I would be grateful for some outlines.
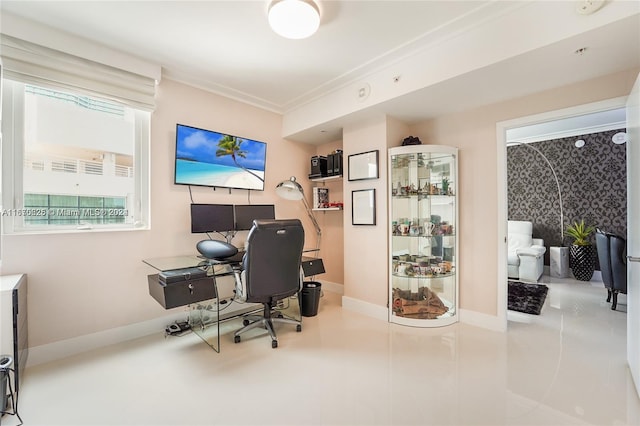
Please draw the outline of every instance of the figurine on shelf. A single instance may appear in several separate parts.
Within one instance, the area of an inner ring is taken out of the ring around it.
[[[419,287],[417,293],[413,293],[408,290],[403,290],[396,288],[393,289],[393,310],[396,315],[417,318],[433,319],[447,312],[448,309],[437,295],[427,287]]]
[[[449,179],[445,177],[443,177],[442,180],[442,195],[447,195],[449,190]]]
[[[411,277],[415,276],[416,272],[413,265],[411,264],[407,264],[404,271],[405,275]]]
[[[424,235],[427,236],[431,236],[433,232],[434,226],[435,226],[433,222],[427,221],[429,222],[425,222],[424,229]]]

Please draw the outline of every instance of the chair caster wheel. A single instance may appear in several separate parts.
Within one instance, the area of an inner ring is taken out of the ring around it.
[[[272,348],[276,348],[278,347],[278,343],[277,340],[272,340]]]
[[[301,332],[302,328],[301,325],[298,324],[296,327],[296,331],[299,332]]]
[[[234,336],[234,343],[240,343],[241,339],[241,337],[239,336]]]
[[[243,326],[245,326],[249,325],[250,321],[245,319],[243,321]]]

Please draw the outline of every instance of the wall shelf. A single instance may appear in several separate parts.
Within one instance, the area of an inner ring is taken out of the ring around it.
[[[319,182],[334,181],[341,180],[343,176],[341,175],[336,175],[334,176],[330,176],[318,178],[310,178],[310,181],[315,182]]]

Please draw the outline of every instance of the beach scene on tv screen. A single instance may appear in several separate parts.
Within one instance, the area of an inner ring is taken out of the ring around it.
[[[179,184],[224,187],[245,189],[264,190],[266,153],[266,143],[201,129],[178,125],[176,139],[176,160],[175,183]]]

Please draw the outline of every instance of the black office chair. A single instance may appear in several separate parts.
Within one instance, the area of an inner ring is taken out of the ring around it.
[[[278,343],[273,323],[286,323],[296,325],[296,331],[301,332],[301,321],[272,315],[273,308],[278,301],[298,293],[301,289],[303,278],[301,263],[304,240],[304,230],[299,219],[288,220],[255,220],[247,238],[246,251],[240,268],[236,269],[236,298],[250,303],[262,303],[264,307],[262,316],[249,315],[244,318],[244,327],[234,333],[234,343],[239,343],[241,339],[240,334],[257,327],[264,327],[272,338],[272,347],[277,349]]]
[[[620,236],[602,231],[597,228],[596,235],[596,244],[602,277],[605,287],[608,291],[607,298],[607,302],[612,302],[611,310],[616,310],[618,293],[627,294],[627,277],[626,254],[626,240]]]

